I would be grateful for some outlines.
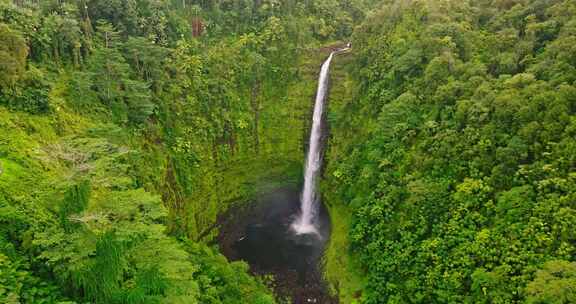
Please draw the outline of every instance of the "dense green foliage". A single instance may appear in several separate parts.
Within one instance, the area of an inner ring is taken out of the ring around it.
[[[305,137],[317,70],[323,54],[313,50],[324,43],[353,35],[353,53],[336,59],[328,118],[332,135],[323,188],[335,228],[326,256],[326,276],[345,303],[575,303],[576,295],[576,3],[572,0],[306,0],[203,1],[187,0],[0,0],[0,303],[275,303],[265,282],[248,274],[246,263],[231,263],[205,243],[214,237],[216,217],[233,203],[247,201],[260,189],[300,179]],[[355,29],[373,3],[380,5]]]
[[[275,303],[265,283],[248,275],[245,263],[231,263],[204,243],[215,235],[213,228],[218,214],[235,202],[242,202],[253,196],[258,186],[270,186],[281,175],[283,181],[299,178],[302,158],[302,140],[315,84],[301,81],[316,72],[301,67],[318,64],[301,60],[309,47],[350,34],[355,21],[361,19],[363,1],[304,1],[78,0],[18,1],[0,0],[0,302],[5,303],[202,303]]]
[[[329,168],[324,188],[333,204],[346,204],[354,213],[349,236],[352,253],[367,276],[364,293],[355,295],[361,303],[575,303],[576,224],[576,3],[571,0],[533,1],[516,0],[450,1],[400,1],[388,1],[355,31],[353,42],[355,56],[352,71],[357,87],[355,97],[331,116],[334,130],[329,155]]]

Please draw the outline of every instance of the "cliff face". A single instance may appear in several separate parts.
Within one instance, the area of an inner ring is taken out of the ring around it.
[[[165,247],[151,258],[168,272],[177,263],[193,268],[197,257],[208,267],[213,256],[219,256],[200,245],[182,246],[162,232],[169,232],[189,237],[193,241],[210,242],[218,232],[217,217],[231,206],[251,202],[260,193],[286,186],[298,188],[301,182],[303,165],[317,81],[318,67],[329,53],[315,50],[300,55],[294,69],[297,76],[285,88],[262,84],[257,96],[247,96],[258,99],[258,142],[253,130],[234,134],[234,148],[226,141],[189,150],[168,147],[166,135],[153,127],[136,135],[106,115],[84,115],[65,104],[73,101],[62,88],[56,87],[50,93],[50,99],[61,103],[54,111],[40,115],[0,108],[1,123],[0,190],[3,206],[19,215],[15,218],[3,213],[3,219],[21,226],[8,235],[23,245],[26,234],[33,235],[30,250],[43,250],[42,258],[51,258],[50,267],[63,263],[63,267],[52,270],[64,280],[72,267],[83,267],[92,261],[87,257],[73,266],[61,252],[62,248],[85,251],[89,255],[98,250],[99,246],[122,247],[120,259],[109,263],[138,263],[138,254]],[[346,84],[342,69],[336,68],[334,96],[344,95],[338,86]],[[180,257],[170,263],[164,256],[171,250]],[[159,124],[180,123],[170,118],[160,118]],[[182,125],[174,125],[168,133],[175,134]],[[335,61],[337,65],[347,60],[345,56]],[[137,247],[122,242],[135,242],[139,235]],[[76,241],[68,241],[64,234],[74,237]],[[68,285],[72,288],[87,288],[83,285]],[[148,271],[144,264],[136,264],[144,271]],[[264,290],[262,286],[255,283],[256,289]],[[62,73],[61,78],[64,82],[68,76]],[[236,276],[247,276],[241,270]],[[256,115],[248,115],[246,119],[254,119]],[[220,267],[229,267],[224,261]],[[205,275],[200,271],[195,277]],[[179,277],[186,274],[179,270]]]
[[[331,82],[327,114],[327,139],[322,180],[320,190],[325,205],[330,215],[332,229],[330,238],[324,255],[323,266],[324,276],[329,286],[330,291],[339,299],[340,303],[353,303],[361,298],[362,291],[364,287],[364,276],[350,249],[349,233],[353,216],[353,211],[348,205],[347,201],[340,197],[337,192],[338,182],[337,177],[334,173],[340,165],[341,161],[348,153],[347,148],[351,143],[362,138],[364,131],[364,121],[357,111],[357,102],[355,97],[358,92],[357,83],[352,76],[356,55],[356,51],[353,46],[349,52],[341,54],[336,57],[332,67]]]

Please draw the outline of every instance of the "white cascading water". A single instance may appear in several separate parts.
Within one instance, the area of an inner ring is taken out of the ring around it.
[[[332,52],[328,58],[323,64],[320,72],[314,109],[312,126],[309,143],[309,148],[306,161],[303,190],[301,196],[301,210],[299,216],[292,224],[292,229],[298,234],[303,234],[318,233],[315,223],[318,210],[318,201],[316,192],[317,178],[322,163],[321,154],[322,118],[325,98],[328,88],[328,77],[330,65],[334,54],[341,51],[347,50],[350,46],[349,44],[346,48]]]

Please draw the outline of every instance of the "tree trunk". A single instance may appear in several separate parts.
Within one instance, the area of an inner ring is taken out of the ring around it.
[[[251,95],[251,104],[253,112],[254,118],[253,134],[254,138],[254,148],[257,155],[259,152],[259,147],[260,143],[259,138],[259,128],[260,106],[259,100],[260,90],[260,85],[261,87],[260,81],[256,81],[252,88]]]

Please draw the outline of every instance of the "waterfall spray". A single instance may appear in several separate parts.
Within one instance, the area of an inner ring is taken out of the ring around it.
[[[299,216],[292,224],[292,229],[298,234],[302,234],[319,233],[315,223],[319,206],[318,202],[319,198],[316,192],[317,179],[322,164],[321,153],[322,125],[322,118],[326,94],[328,89],[328,78],[330,65],[333,57],[337,52],[348,50],[350,45],[349,43],[346,48],[332,52],[323,64],[320,72],[316,97],[315,101],[312,125],[309,142],[309,148],[305,165],[304,184],[301,196],[301,210]]]

